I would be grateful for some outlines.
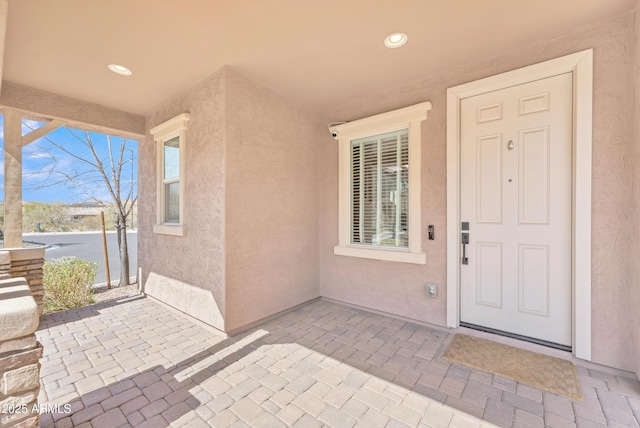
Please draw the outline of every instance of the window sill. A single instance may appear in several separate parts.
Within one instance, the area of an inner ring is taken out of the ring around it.
[[[153,225],[153,233],[160,234],[176,236],[186,236],[186,229],[184,225],[175,225],[164,224],[160,225]]]
[[[387,250],[383,250],[362,248],[335,246],[334,251],[335,255],[365,258],[378,260],[417,264],[426,264],[426,255],[424,252],[414,253],[405,251]]]

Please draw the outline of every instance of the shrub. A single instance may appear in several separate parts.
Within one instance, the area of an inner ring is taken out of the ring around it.
[[[76,257],[64,257],[45,262],[43,269],[44,299],[43,297],[44,312],[47,313],[80,307],[94,303],[93,293],[91,287],[93,285],[96,274],[97,267],[97,263],[83,260]]]

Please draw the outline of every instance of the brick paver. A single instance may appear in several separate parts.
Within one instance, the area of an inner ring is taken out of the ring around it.
[[[640,382],[630,376],[577,367],[585,400],[575,401],[441,359],[449,339],[447,332],[321,300],[309,304],[232,338],[210,329],[205,329],[148,299],[140,298],[124,302],[109,302],[42,317],[37,337],[44,347],[41,372],[42,384],[39,402],[58,406],[59,412],[42,415],[41,426],[110,426],[189,427],[212,426],[379,427],[594,426],[604,425],[637,427],[640,415]]]

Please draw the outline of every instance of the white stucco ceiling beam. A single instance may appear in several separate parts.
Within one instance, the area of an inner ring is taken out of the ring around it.
[[[54,131],[59,128],[66,125],[65,121],[55,119],[50,121],[41,127],[34,130],[22,136],[22,147],[26,146],[30,144],[36,140],[43,137],[49,133]]]
[[[65,122],[65,126],[138,140],[142,140],[145,135],[145,117],[138,115],[67,97],[10,82],[4,81],[2,85],[2,90],[0,96],[0,107],[13,109],[22,112],[24,116],[59,120]]]

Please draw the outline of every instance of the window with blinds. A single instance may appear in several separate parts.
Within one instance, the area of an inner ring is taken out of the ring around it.
[[[431,108],[431,103],[423,102],[412,106],[330,126],[331,135],[339,142],[338,231],[338,243],[333,248],[334,255],[405,263],[426,264],[426,253],[422,250],[421,177],[422,137],[421,122],[427,119],[427,113]]]
[[[372,136],[351,141],[351,210],[350,214],[351,226],[351,245],[359,245],[402,248],[409,249],[409,225],[408,220],[409,198],[409,147],[408,128],[403,130]]]

